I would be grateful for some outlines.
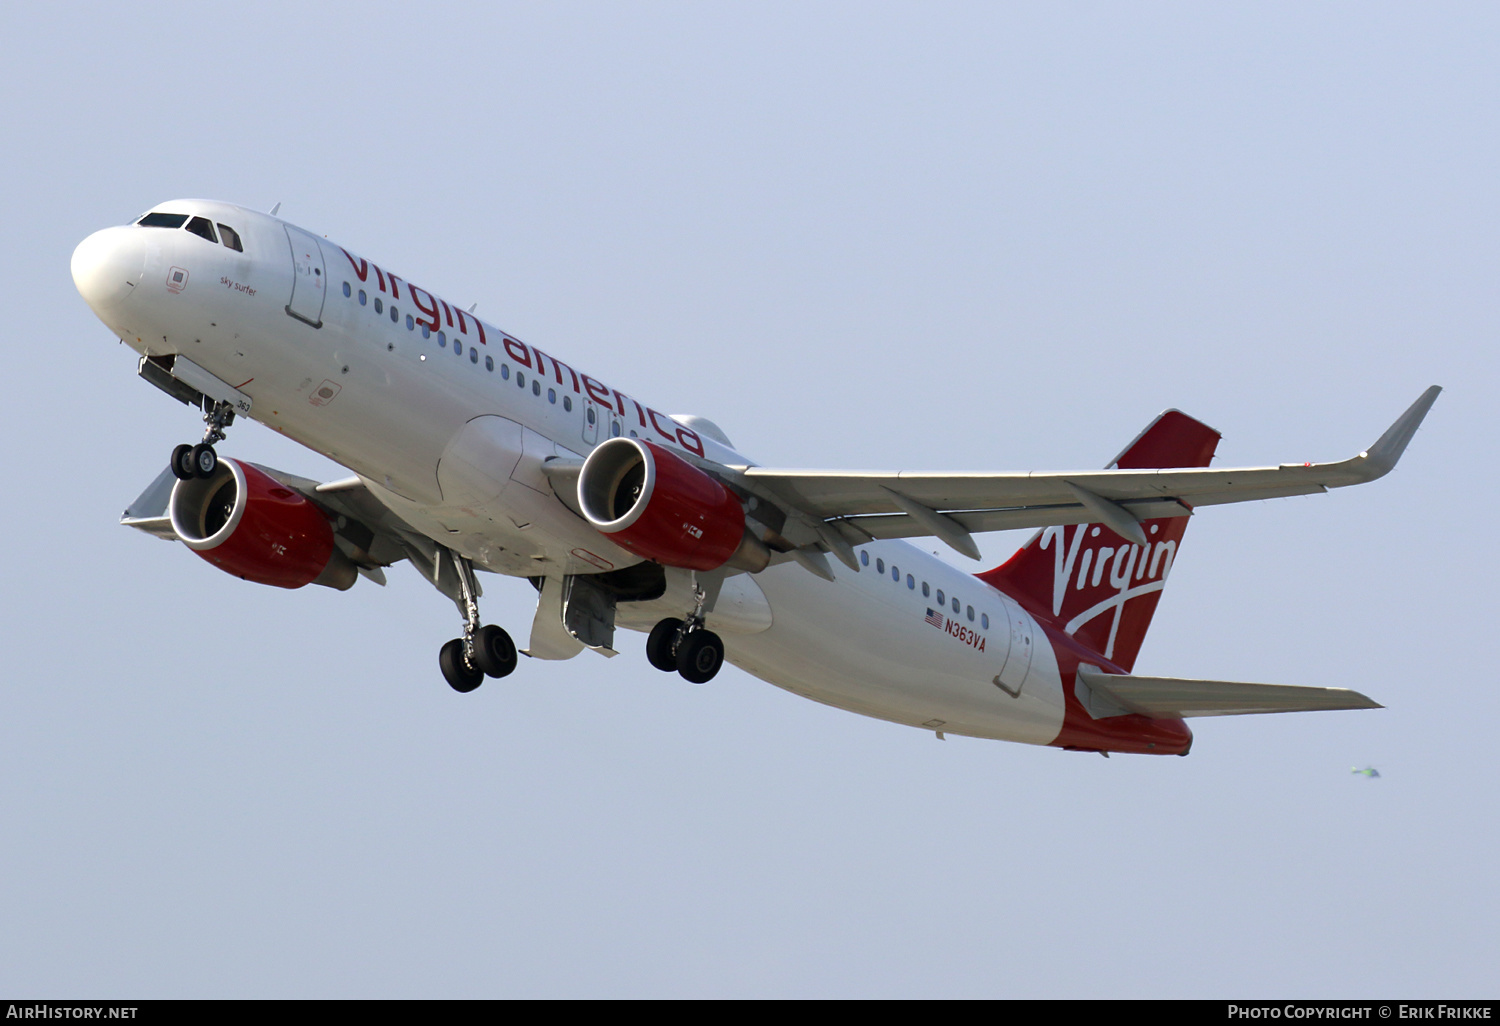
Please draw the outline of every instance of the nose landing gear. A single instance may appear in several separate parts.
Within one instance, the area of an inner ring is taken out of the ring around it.
[[[218,401],[209,406],[206,399],[203,419],[206,426],[202,442],[196,445],[185,444],[179,445],[172,451],[171,468],[175,476],[181,480],[212,477],[218,467],[218,457],[213,444],[226,438],[226,429],[232,424],[235,415],[233,406],[227,401]]]
[[[516,647],[507,632],[497,625],[480,626],[477,599],[478,590],[471,561],[447,549],[459,581],[463,599],[464,636],[445,643],[439,652],[439,666],[445,679],[453,689],[461,693],[468,693],[478,688],[486,676],[500,678],[507,676],[515,670],[518,660]]]
[[[171,466],[175,476],[182,480],[188,480],[196,477],[205,479],[211,477],[218,467],[218,457],[212,445],[206,444],[192,445],[183,443],[174,449],[171,460]]]

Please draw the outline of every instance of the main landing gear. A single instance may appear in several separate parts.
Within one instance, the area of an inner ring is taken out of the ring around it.
[[[210,408],[205,400],[205,410],[203,418],[206,426],[202,442],[196,445],[185,444],[179,445],[172,451],[171,468],[175,476],[181,480],[212,477],[218,468],[218,457],[213,445],[226,437],[226,429],[232,424],[235,414],[232,406],[226,401],[216,401]]]
[[[703,611],[704,593],[699,590],[696,594],[697,604],[693,612],[686,620],[668,617],[658,622],[648,636],[646,647],[647,657],[652,666],[665,672],[677,672],[685,679],[694,684],[705,684],[717,674],[723,663],[724,653],[723,643],[717,634],[705,628]]]
[[[515,670],[518,660],[516,647],[507,632],[497,625],[480,626],[477,602],[477,586],[471,561],[447,549],[459,580],[463,598],[464,636],[445,643],[439,652],[439,665],[445,679],[453,689],[461,693],[467,693],[477,689],[486,677],[503,678]]]

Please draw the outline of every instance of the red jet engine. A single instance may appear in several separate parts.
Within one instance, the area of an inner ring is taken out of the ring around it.
[[[719,481],[662,446],[644,440],[620,437],[603,442],[588,456],[578,478],[579,506],[592,526],[629,551],[667,566],[702,571],[714,570],[728,563],[756,573],[767,565],[770,551],[749,531],[739,498]]]
[[[314,583],[346,591],[358,576],[354,564],[335,546],[332,527],[320,508],[254,466],[230,459],[221,459],[218,470],[208,479],[179,480],[169,501],[170,522],[178,537],[191,549],[226,573],[258,583],[291,589]]]

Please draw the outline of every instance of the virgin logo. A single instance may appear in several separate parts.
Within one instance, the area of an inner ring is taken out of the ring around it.
[[[1050,527],[1044,531],[1038,547],[1054,551],[1052,610],[1054,617],[1062,618],[1065,608],[1069,617],[1064,627],[1066,633],[1073,634],[1086,623],[1107,612],[1113,612],[1115,617],[1104,656],[1111,657],[1121,609],[1130,599],[1162,590],[1177,549],[1176,540],[1159,540],[1143,546],[1129,544],[1100,546],[1095,541],[1103,532],[1099,525],[1079,525],[1074,527]],[[1160,523],[1149,526],[1150,534],[1158,534]]]

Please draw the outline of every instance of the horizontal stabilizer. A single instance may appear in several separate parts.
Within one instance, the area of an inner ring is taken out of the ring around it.
[[[1134,713],[1153,718],[1193,717],[1303,711],[1383,708],[1363,694],[1348,689],[1108,674],[1089,667],[1079,667],[1077,679],[1094,694],[1090,709],[1095,718],[1103,718],[1109,705],[1119,708],[1117,714]]]

